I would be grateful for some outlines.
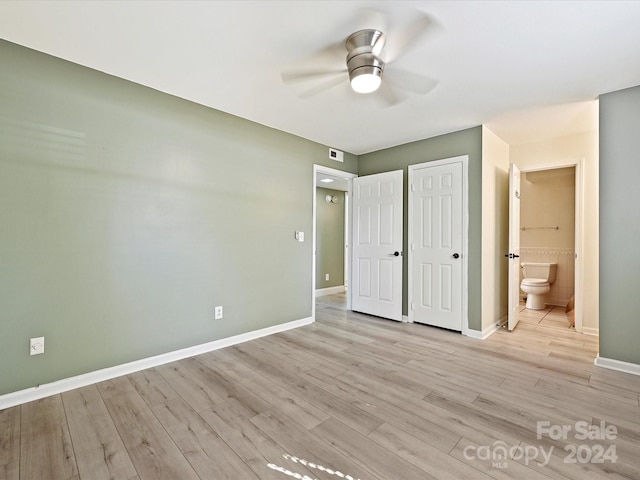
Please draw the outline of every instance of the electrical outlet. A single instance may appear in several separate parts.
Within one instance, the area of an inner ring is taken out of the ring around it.
[[[304,232],[300,231],[296,231],[295,234],[295,238],[300,242],[304,242]]]
[[[214,312],[214,316],[216,320],[222,319],[223,317],[223,306],[216,306]]]
[[[32,355],[43,354],[45,350],[44,349],[44,337],[37,337],[35,338],[31,338],[30,341],[30,355]]]
[[[330,276],[327,272],[327,274],[325,274],[325,281],[329,281]]]

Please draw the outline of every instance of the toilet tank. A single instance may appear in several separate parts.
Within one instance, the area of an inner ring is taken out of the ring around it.
[[[556,279],[557,267],[557,263],[540,263],[522,262],[521,266],[523,270],[523,278],[531,278],[546,279],[550,284],[554,283]]]

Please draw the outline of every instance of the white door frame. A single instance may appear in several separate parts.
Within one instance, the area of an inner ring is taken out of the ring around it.
[[[350,240],[347,235],[348,230],[349,231],[351,222],[350,205],[351,200],[349,196],[348,190],[345,194],[345,216],[344,233],[345,231],[343,248],[344,252],[344,286],[348,293],[349,287],[351,270],[350,267],[350,251],[351,247]],[[351,182],[348,183],[351,185]]]
[[[414,323],[414,315],[410,305],[414,301],[413,268],[413,252],[412,245],[415,226],[411,220],[412,216],[413,192],[411,187],[414,173],[415,170],[427,167],[432,167],[444,165],[462,161],[462,217],[462,249],[461,253],[462,267],[462,303],[461,307],[462,313],[462,334],[467,336],[469,331],[468,306],[468,226],[469,220],[468,187],[468,155],[454,157],[411,165],[408,166],[408,220],[408,321]]]
[[[313,321],[315,321],[316,263],[317,257],[316,253],[317,217],[316,195],[317,179],[317,173],[324,173],[347,180],[348,184],[348,195],[350,200],[352,197],[352,180],[359,175],[320,165],[314,164],[313,173],[313,204],[312,211],[313,221],[312,244],[312,271],[311,294],[311,316]],[[352,229],[351,222],[349,222],[345,231],[345,239],[348,245],[352,246]],[[346,295],[347,297],[347,309],[351,310],[351,289],[347,289]],[[348,203],[348,216],[352,219],[352,202]],[[348,264],[348,278],[352,278],[350,262]]]
[[[583,276],[584,262],[583,258],[584,246],[584,196],[584,158],[560,162],[555,162],[526,167],[519,167],[522,173],[571,167],[575,167],[575,243],[574,247],[575,253],[574,259],[575,271],[574,275],[575,307],[575,328],[576,332],[583,333],[583,295],[584,281]]]

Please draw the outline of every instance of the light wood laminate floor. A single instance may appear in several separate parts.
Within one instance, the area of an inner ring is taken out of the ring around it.
[[[284,480],[295,478],[324,480],[527,479],[640,479],[640,377],[594,367],[598,339],[573,332],[562,315],[524,313],[516,331],[499,330],[484,342],[423,325],[398,323],[345,311],[343,294],[319,298],[315,324],[0,411],[0,480],[80,479],[180,480],[185,479]],[[584,433],[601,438],[582,439]]]

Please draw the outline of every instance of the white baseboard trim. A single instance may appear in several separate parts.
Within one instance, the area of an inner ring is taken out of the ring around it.
[[[582,333],[588,335],[598,336],[599,334],[599,329],[597,328],[587,327],[583,327],[582,329]]]
[[[340,293],[345,293],[346,289],[344,285],[340,286],[338,286],[325,288],[321,289],[316,289],[315,294],[316,297]]]
[[[631,363],[603,357],[597,356],[594,362],[594,365],[600,367],[614,370],[635,375],[640,375],[640,364]]]
[[[7,394],[0,396],[0,410],[93,384],[139,371],[234,345],[307,325],[313,323],[312,317],[301,319],[281,324],[186,348],[91,372]]]
[[[472,338],[484,340],[493,334],[505,324],[507,320],[505,316],[494,324],[486,328],[481,331],[470,329],[466,329],[466,335]]]
[[[465,333],[466,336],[477,339],[483,340],[487,337],[484,337],[482,331],[475,330],[471,329],[467,329]]]

